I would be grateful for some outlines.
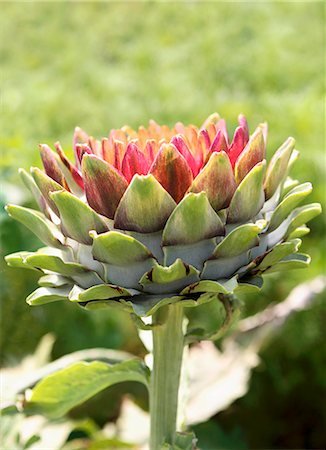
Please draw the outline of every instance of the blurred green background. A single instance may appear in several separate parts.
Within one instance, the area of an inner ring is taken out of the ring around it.
[[[241,112],[247,115],[252,130],[259,121],[267,120],[269,127],[269,155],[290,135],[295,136],[301,156],[292,173],[302,181],[314,181],[314,191],[310,199],[325,204],[325,130],[324,81],[325,23],[323,2],[171,2],[166,3],[144,2],[44,2],[10,3],[2,2],[0,20],[2,91],[1,146],[1,203],[14,202],[28,205],[31,201],[18,179],[17,168],[40,164],[37,146],[39,142],[53,143],[59,139],[65,148],[70,148],[73,129],[77,124],[96,137],[108,134],[109,129],[128,124],[135,127],[151,119],[171,125],[178,120],[199,125],[210,113],[217,111],[228,120],[230,131],[235,128],[237,115]],[[320,297],[309,311],[301,312],[292,317],[282,331],[261,354],[262,363],[252,376],[249,393],[202,428],[201,435],[211,438],[205,448],[214,450],[215,440],[223,440],[224,448],[324,448],[326,415],[322,399],[326,396],[324,331],[325,325],[325,308]],[[54,304],[30,309],[24,302],[26,295],[35,288],[37,279],[32,272],[6,268],[1,261],[2,322],[1,327],[2,365],[16,364],[26,353],[33,351],[42,335],[52,330],[57,338],[53,353],[53,358],[81,348],[105,346],[139,353],[143,350],[128,316],[114,310],[109,314],[84,312],[72,305]],[[244,315],[256,313],[272,301],[281,301],[297,283],[325,272],[325,217],[320,216],[311,223],[311,234],[305,238],[302,250],[310,253],[313,260],[310,269],[269,277],[261,296],[246,297]],[[40,244],[30,232],[8,218],[1,208],[2,253],[36,249]]]

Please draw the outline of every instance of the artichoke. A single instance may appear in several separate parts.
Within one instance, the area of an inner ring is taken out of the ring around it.
[[[266,149],[267,125],[262,122],[250,136],[245,116],[241,114],[231,142],[224,121],[215,112],[199,127],[178,123],[172,128],[150,121],[147,128],[141,127],[136,131],[127,126],[112,131],[100,141],[90,136],[80,128],[76,128],[73,139],[74,163],[69,160],[59,143],[55,144],[56,153],[43,143],[40,148],[44,171],[33,167],[29,173],[20,169],[22,180],[35,197],[39,211],[11,204],[7,206],[8,214],[35,233],[46,246],[35,252],[23,251],[6,256],[7,265],[40,271],[39,288],[29,295],[27,303],[34,305],[61,300],[70,300],[88,309],[110,306],[119,306],[138,316],[149,315],[163,304],[180,302],[191,307],[219,296],[262,287],[262,274],[304,267],[309,264],[309,256],[298,252],[303,235],[309,232],[306,223],[321,212],[319,204],[299,205],[312,190],[311,183],[300,184],[288,176],[289,170],[298,155],[293,137],[288,138],[274,154],[266,168]]]

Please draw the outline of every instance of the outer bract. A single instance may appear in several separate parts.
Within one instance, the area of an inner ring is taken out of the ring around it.
[[[241,115],[233,137],[229,139],[224,119],[213,113],[200,128],[176,123],[172,129],[150,121],[148,128],[141,127],[136,131],[126,126],[111,132],[99,142],[77,127],[73,139],[75,162],[71,164],[58,142],[54,151],[44,144],[40,149],[45,172],[33,167],[30,174],[21,169],[22,179],[34,196],[40,211],[13,205],[7,206],[8,214],[32,230],[47,245],[34,253],[23,251],[5,257],[10,266],[37,269],[41,274],[40,287],[26,299],[32,305],[67,299],[89,309],[119,305],[137,315],[150,315],[163,304],[181,301],[187,306],[195,306],[219,294],[229,294],[241,289],[261,289],[262,274],[303,267],[309,263],[309,256],[297,252],[301,242],[300,238],[309,231],[305,224],[320,212],[319,204],[299,205],[312,190],[311,183],[300,184],[288,176],[289,168],[297,156],[294,139],[289,137],[275,153],[267,167],[265,162],[267,126],[261,123],[250,136],[246,119]]]

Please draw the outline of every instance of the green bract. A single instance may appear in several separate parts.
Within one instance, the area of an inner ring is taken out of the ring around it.
[[[122,307],[136,316],[150,315],[161,306],[181,301],[186,306],[195,306],[240,290],[261,289],[263,274],[307,266],[310,257],[298,252],[302,236],[309,231],[305,224],[321,212],[319,204],[299,205],[312,190],[310,182],[300,185],[289,178],[289,167],[297,155],[292,138],[288,138],[275,153],[268,165],[265,159],[267,126],[261,123],[250,137],[245,117],[239,116],[239,124],[230,143],[224,120],[214,113],[199,128],[178,123],[171,129],[151,121],[148,128],[140,127],[137,132],[127,127],[111,131],[108,137],[98,141],[77,128],[74,137],[75,164],[71,163],[58,143],[54,152],[46,145],[39,146],[45,171],[32,167],[30,176],[25,170],[20,171],[24,184],[30,189],[38,205],[39,211],[13,205],[6,206],[9,215],[22,223],[35,233],[46,246],[34,253],[23,251],[5,257],[8,265],[38,270],[42,276],[39,281],[41,287],[27,297],[28,304],[35,305],[61,300],[71,301],[89,309],[110,306]]]

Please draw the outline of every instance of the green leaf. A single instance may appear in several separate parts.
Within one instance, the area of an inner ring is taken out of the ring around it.
[[[86,204],[74,195],[66,191],[62,191],[60,192],[54,192],[50,194],[59,211],[62,224],[62,229],[65,234],[73,239],[85,244],[91,244],[92,240],[89,234],[90,230],[94,230],[100,233],[109,230],[104,220],[93,210]]]
[[[197,283],[188,286],[180,293],[184,294],[201,293],[199,292],[208,293],[220,293],[227,294],[232,293],[238,286],[237,279],[238,278],[234,277],[229,280],[219,280],[218,282],[209,280],[203,280]]]
[[[128,265],[132,262],[144,261],[152,256],[148,249],[140,242],[131,236],[115,231],[110,231],[99,235],[95,232],[90,232],[90,235],[93,239],[93,243],[92,252],[95,259],[105,263],[124,266]]]
[[[292,211],[305,197],[311,193],[312,187],[311,183],[305,183],[292,189],[284,198],[281,203],[277,206],[272,215],[269,224],[268,231],[272,231],[276,229],[288,216]]]
[[[68,262],[64,262],[59,256],[39,253],[34,253],[26,257],[26,262],[33,267],[38,268],[44,270],[48,270],[66,276],[72,276],[84,273],[88,271],[81,265],[77,263]]]
[[[42,194],[48,204],[53,211],[59,216],[59,212],[57,208],[50,195],[51,192],[62,191],[63,187],[58,183],[51,178],[38,168],[32,166],[31,173],[33,178],[38,188]]]
[[[266,221],[260,220],[255,224],[250,223],[248,224],[240,225],[231,232],[216,246],[212,256],[205,262],[203,270],[201,274],[201,279],[216,280],[227,278],[233,275],[242,267],[248,264],[250,260],[250,254],[248,250],[259,245],[259,241],[258,234],[263,230],[266,225]]]
[[[62,243],[64,238],[60,232],[55,225],[51,222],[41,213],[32,209],[23,207],[16,205],[7,205],[6,210],[11,217],[16,220],[20,222],[28,228],[43,242],[48,246],[62,249],[64,246]]]
[[[29,189],[33,196],[40,210],[42,211],[48,216],[47,210],[47,206],[44,198],[42,194],[31,175],[21,168],[20,170],[19,168],[19,174],[25,186]]]
[[[48,274],[50,275],[45,275],[41,277],[38,281],[38,284],[43,287],[59,287],[67,285],[72,284],[72,280],[63,276],[55,274]]]
[[[28,414],[41,414],[53,419],[61,417],[66,414],[69,410],[84,402],[95,395],[99,392],[114,384],[126,381],[136,381],[148,386],[149,373],[148,369],[141,360],[134,359],[113,365],[109,365],[103,362],[95,361],[90,363],[82,362],[76,363],[64,369],[58,371],[48,376],[36,385],[27,401],[25,405],[25,412]]]
[[[269,268],[264,272],[265,274],[277,272],[281,271],[285,271],[297,269],[306,268],[310,263],[311,259],[309,255],[297,253],[296,254],[292,254],[284,258],[273,266]]]
[[[236,294],[243,293],[247,294],[256,293],[260,291],[262,289],[263,285],[263,278],[260,276],[253,276],[255,277],[251,277],[247,278],[245,277],[239,280],[239,283],[237,288],[235,292]]]
[[[286,236],[288,236],[296,229],[311,220],[322,212],[321,205],[318,203],[314,203],[297,208],[293,211],[293,215],[286,233]]]
[[[5,260],[8,266],[12,267],[21,268],[25,268],[33,270],[38,270],[33,267],[28,264],[27,265],[26,258],[34,253],[26,251],[22,251],[20,252],[16,252],[9,255],[5,256]]]
[[[179,245],[167,246],[163,247],[164,257],[164,265],[169,265],[173,264],[175,260],[179,258],[186,263],[192,265],[197,269],[201,271],[205,261],[210,258],[216,246],[216,238],[207,239],[197,242],[193,244],[183,245]]]
[[[289,234],[288,239],[291,240],[296,238],[300,238],[306,235],[310,232],[310,230],[307,226],[303,225],[294,230],[294,231]]]
[[[213,152],[208,162],[199,173],[194,180],[189,190],[191,192],[206,192],[209,201],[215,211],[217,211],[228,206],[237,186],[235,181],[232,167],[228,156],[223,150],[218,152]]]
[[[42,287],[38,288],[27,297],[26,300],[27,303],[32,306],[36,305],[40,305],[57,301],[68,300],[68,296],[71,288],[71,286],[67,287],[53,288]]]
[[[281,260],[287,256],[293,253],[297,252],[301,244],[301,239],[294,239],[294,240],[276,245],[264,258],[258,266],[257,268],[261,270],[267,269],[269,267],[274,265]]]
[[[227,258],[239,255],[253,247],[258,245],[259,241],[258,236],[262,231],[266,225],[266,221],[262,220],[258,220],[255,224],[251,223],[241,225],[232,231],[216,246],[213,254],[214,258]]]
[[[149,233],[162,230],[168,218],[174,209],[176,204],[172,198],[152,175],[143,176],[135,175],[123,196],[117,209],[115,216],[115,227],[119,229],[138,232]]]
[[[113,308],[117,308],[140,317],[146,317],[152,315],[161,307],[179,302],[182,302],[182,307],[189,308],[197,307],[203,304],[208,303],[217,298],[215,293],[204,293],[198,298],[194,299],[181,295],[174,295],[167,298],[165,294],[157,295],[142,294],[130,296],[130,299],[114,298],[107,300],[102,300],[85,302],[82,306],[86,309],[90,310],[105,309],[113,307]]]
[[[265,191],[266,199],[271,198],[276,191],[278,187],[285,178],[287,174],[287,171],[289,160],[295,145],[295,140],[291,137],[289,137],[274,154],[267,168],[264,187]]]
[[[129,291],[121,287],[113,285],[105,284],[100,284],[102,285],[93,286],[85,290],[75,285],[71,291],[69,295],[70,301],[77,302],[85,302],[93,300],[104,300],[114,298],[119,298],[123,296],[129,296],[131,295]]]
[[[167,267],[156,264],[150,271],[143,275],[139,282],[143,287],[144,291],[155,294],[162,294],[172,292],[177,292],[189,284],[199,281],[198,271],[193,267],[184,263],[181,259],[177,259],[173,264]]]
[[[252,220],[262,207],[264,203],[263,181],[265,170],[266,161],[265,160],[255,165],[241,182],[234,194],[231,201],[228,212],[228,223],[242,223],[248,220]]]
[[[223,235],[225,231],[221,220],[212,207],[209,202],[205,191],[197,194],[193,193],[188,194],[176,207],[166,223],[163,233],[163,246],[178,245],[184,245],[191,244],[220,235]]]
[[[299,181],[288,176],[284,182],[282,186],[282,188],[280,198],[283,199],[289,192],[300,184]]]

